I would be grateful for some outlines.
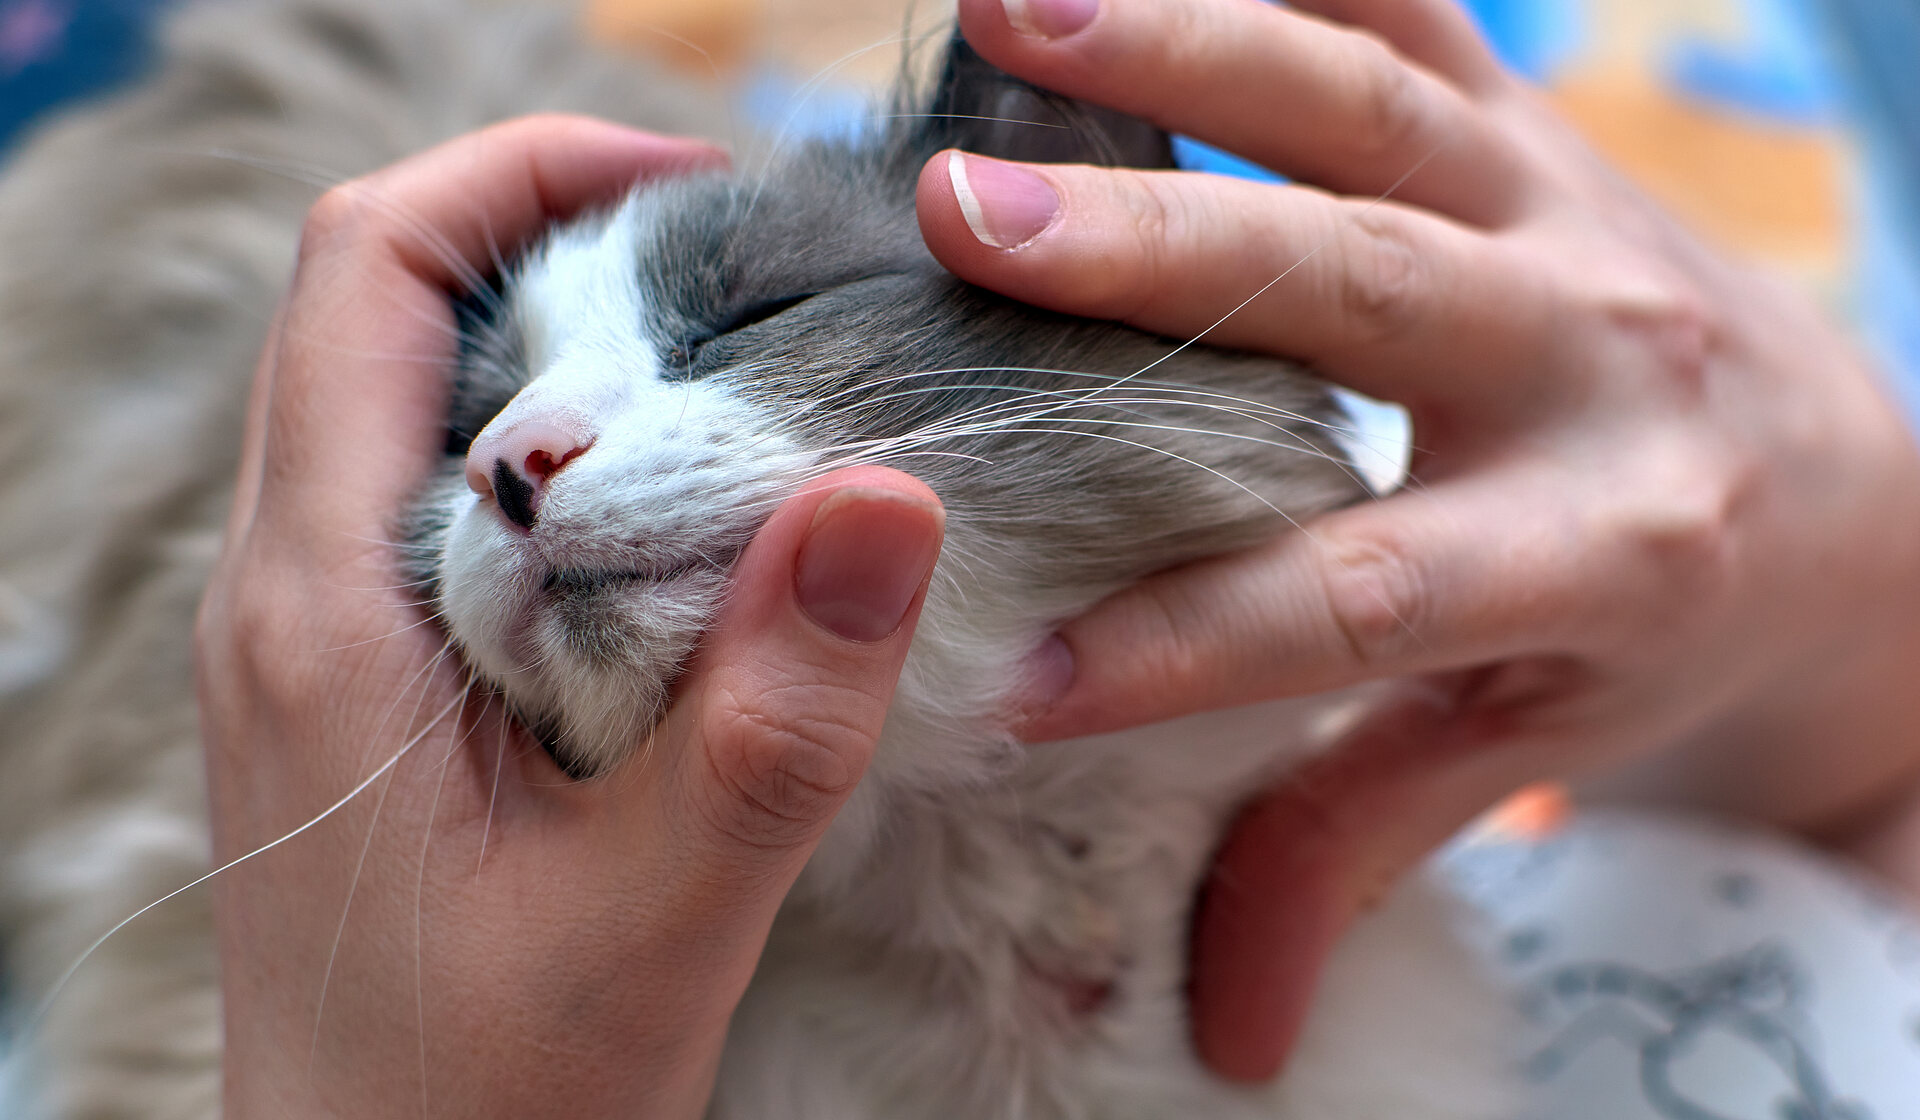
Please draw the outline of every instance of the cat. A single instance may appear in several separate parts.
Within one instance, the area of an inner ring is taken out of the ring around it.
[[[1172,1117],[1461,1120],[1506,1115],[1500,1001],[1468,964],[1444,907],[1415,886],[1393,896],[1340,950],[1290,1072],[1273,1088],[1234,1088],[1207,1075],[1189,1048],[1182,990],[1187,915],[1221,831],[1239,802],[1315,748],[1319,705],[1266,705],[1066,744],[1022,748],[1003,726],[1021,663],[1057,623],[1147,572],[1268,539],[1307,515],[1369,496],[1336,437],[1345,420],[1328,389],[1288,363],[1036,311],[963,284],[941,270],[918,239],[912,185],[923,161],[950,146],[1007,158],[1171,167],[1169,139],[1147,124],[1052,97],[995,71],[954,38],[927,96],[851,139],[774,142],[755,171],[661,182],[557,230],[470,300],[444,469],[405,518],[406,554],[466,660],[574,777],[588,781],[635,748],[724,592],[729,563],[781,496],[840,461],[886,461],[922,476],[948,507],[948,538],[874,766],[794,888],[731,1032],[710,1115],[745,1120]],[[32,1001],[103,929],[207,868],[188,635],[235,471],[241,399],[311,191],[258,165],[352,175],[498,117],[544,107],[597,112],[663,131],[726,137],[715,95],[579,45],[553,17],[368,0],[284,0],[189,11],[172,28],[165,67],[140,90],[46,127],[0,176],[0,604],[9,627],[0,650],[0,916],[13,988]],[[38,1109],[55,1116],[214,1116],[219,1112],[217,976],[205,895],[189,892],[112,937],[61,992],[33,1040]],[[526,477],[527,453],[581,450],[552,478]],[[540,648],[516,648],[504,632],[530,622]],[[560,416],[587,417],[591,432],[556,432]]]

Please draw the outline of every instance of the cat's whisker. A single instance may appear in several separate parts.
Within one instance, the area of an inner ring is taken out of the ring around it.
[[[401,365],[427,365],[438,369],[449,368],[464,357],[469,364],[491,370],[504,377],[511,376],[509,372],[479,356],[478,339],[459,326],[456,318],[429,313],[404,302],[397,305],[401,312],[419,326],[445,336],[449,341],[447,348],[422,351],[410,351],[347,346],[329,336],[312,334],[282,325],[287,337],[314,351],[351,359],[386,362]]]
[[[1337,463],[1345,463],[1341,458],[1305,442],[1285,443],[1243,433],[1148,422],[1105,418],[1061,416],[1053,409],[1012,412],[1002,418],[949,424],[943,423],[897,437],[844,446],[858,448],[869,453],[866,457],[871,461],[901,449],[915,447],[922,443],[999,432],[1033,430],[1021,426],[1042,420],[1053,423],[1078,423],[1127,428],[1139,428],[1208,436],[1260,444],[1294,453],[1305,454]],[[1060,405],[1055,408],[1081,407],[1085,402],[1077,401]],[[828,460],[836,467],[846,464],[842,461]]]
[[[382,586],[366,586],[326,583],[318,584],[332,589],[360,593],[375,593],[410,589],[433,586],[437,581],[431,577]],[[411,607],[424,607],[429,605],[432,600],[421,600],[408,602],[396,605]]]
[[[883,39],[849,51],[823,66],[790,94],[787,114],[774,132],[772,142],[756,171],[757,184],[745,210],[750,216],[757,208],[757,203],[765,183],[765,169],[775,166],[795,137],[801,135],[796,126],[809,103],[838,71],[865,55],[884,47],[911,43],[913,39],[910,33]]]
[[[1071,429],[1027,428],[1006,428],[1000,430],[1045,432],[1089,438],[1107,439],[1148,450],[1189,464],[1207,472],[1245,492],[1278,515],[1315,547],[1325,549],[1324,542],[1305,525],[1239,481],[1212,467],[1170,451],[1105,433],[1078,431]],[[1385,599],[1376,594],[1376,600],[1414,640],[1421,641],[1420,637]]]
[[[450,318],[422,312],[417,308],[407,307],[407,314],[415,322],[446,337],[453,345],[451,350],[438,348],[422,351],[408,351],[349,346],[330,336],[296,332],[288,336],[319,352],[350,358],[407,363],[445,364],[459,356],[469,364],[507,376],[513,376],[511,372],[480,351],[484,338],[463,326],[457,315]]]
[[[945,422],[965,422],[1001,412],[1019,414],[1017,410],[1033,399],[1045,399],[1053,402],[1045,409],[1035,411],[1032,415],[1043,415],[1050,411],[1092,407],[1112,408],[1135,415],[1146,415],[1121,405],[1160,405],[1198,409],[1209,409],[1238,416],[1282,432],[1287,431],[1283,426],[1267,418],[1249,414],[1248,410],[1201,400],[1187,400],[1176,397],[1138,397],[1120,398],[1102,397],[1094,401],[1073,392],[1050,390],[1025,391],[1013,386],[981,385],[963,385],[962,389],[1005,389],[1022,391],[1022,396],[983,406],[942,420]],[[920,388],[880,397],[876,401],[885,401],[898,397],[939,392],[939,388]],[[1302,442],[1301,449],[1312,449]]]
[[[1067,399],[1059,405],[1033,411],[1031,415],[1048,419],[1062,419],[1059,414],[1080,403],[1096,403],[1146,405],[1165,405],[1222,411],[1276,431],[1293,441],[1272,445],[1329,461],[1375,499],[1384,498],[1384,494],[1374,494],[1370,484],[1363,478],[1346,453],[1330,453],[1314,446],[1277,421],[1253,413],[1248,409],[1199,400],[1184,400],[1175,396],[1164,398],[1090,398],[1071,392],[1036,392],[1030,396],[1059,396]],[[1281,409],[1268,409],[1288,421],[1301,425],[1314,425],[1336,436],[1346,436],[1365,442],[1365,446],[1376,453],[1384,453],[1365,440],[1366,431],[1346,425],[1333,425]],[[1210,434],[1224,438],[1251,438],[1240,434],[1207,428],[1172,428],[1166,430],[1187,430],[1193,434]],[[963,416],[984,417],[999,409],[1012,412],[1012,402],[1002,405],[982,405],[971,413],[959,413]],[[1410,492],[1425,492],[1425,485],[1416,478],[1403,478],[1395,489]],[[966,388],[996,388],[996,386],[966,386]],[[936,392],[930,390],[904,390],[904,392]],[[1131,409],[1124,409],[1133,415],[1145,415]],[[1419,446],[1411,446],[1410,451],[1419,451]],[[1088,423],[1099,423],[1094,419],[1087,417]],[[1129,386],[1130,393],[1140,386]]]
[[[1401,187],[1442,152],[1447,144],[1443,139],[1416,161],[1379,195],[1371,199],[1359,209],[1345,216],[1335,228],[1267,283],[1244,299],[1210,325],[1169,352],[1142,367],[1135,374],[1145,373],[1191,347],[1269,291],[1324,250],[1356,224],[1394,196]]]
[[[478,880],[484,865],[484,861],[499,793],[500,783],[506,760],[506,748],[511,716],[503,710],[497,715],[498,741],[492,785],[475,868],[475,876]],[[497,699],[497,690],[488,688],[489,699]],[[474,687],[479,687],[476,675]]]
[[[1126,428],[1136,428],[1205,436],[1254,443],[1338,463],[1342,461],[1338,456],[1304,443],[1287,443],[1244,433],[1149,422],[1096,417],[1073,417],[1042,412],[1012,415],[1001,420],[984,422],[958,432],[942,434],[935,438],[949,438],[998,431],[1015,430],[1011,427],[1038,421],[1053,423],[1077,423]]]
[[[388,780],[383,782],[375,802],[367,833],[350,879],[349,888],[323,974],[316,1006],[308,1066],[308,1079],[312,1079],[316,1068],[321,1029],[332,975],[357,890],[392,780],[390,774]]]
[[[503,253],[495,235],[490,215],[482,212],[482,232],[494,277],[504,277],[510,274],[511,268]],[[483,306],[497,315],[504,306],[492,284],[487,284],[483,289],[470,294],[478,295],[484,290]]]
[[[356,196],[373,205],[408,229],[448,272],[469,291],[485,299],[490,289],[481,276],[437,229],[422,216],[376,192],[365,191],[364,184]],[[230,149],[209,148],[196,150],[193,154],[233,162],[324,190],[340,187],[355,181],[324,169],[286,159],[272,159]]]
[[[437,546],[429,543],[389,539],[342,531],[340,536],[384,550],[412,551],[424,555],[436,555],[439,551]]]
[[[414,701],[405,725],[410,732],[416,721],[431,689],[432,675],[450,659],[459,655],[452,637],[445,637],[437,651],[423,662],[398,689],[364,748],[358,766],[363,768],[371,762],[373,750],[407,697],[412,693]]]
[[[1203,400],[1223,401],[1291,423],[1310,425],[1345,434],[1353,432],[1351,428],[1253,399],[1177,383],[1140,378],[1136,375],[1107,375],[1048,367],[982,366],[978,367],[957,367],[909,372],[878,379],[836,391],[809,403],[810,410],[831,404],[839,398],[867,392],[874,388],[917,378],[926,378],[969,373],[1026,373],[1097,380],[1105,383],[1098,388],[1105,390],[1124,383],[1134,392],[1157,392]],[[1032,386],[977,384],[927,386],[921,392],[936,393],[950,389],[979,388],[1088,397],[1088,393],[1065,389],[1050,390]]]
[[[416,987],[415,1002],[422,1117],[430,1115],[430,1098],[426,1020],[424,1009],[423,925],[424,919],[424,886],[432,834],[453,757],[466,743],[473,729],[461,730],[462,720],[456,717],[453,723],[448,749],[439,762],[439,773],[422,837],[416,883],[413,931],[413,962]],[[458,698],[463,706],[470,697],[473,675],[470,668]]]
[[[1066,414],[1087,403],[1083,398],[1075,402],[1066,402],[1046,408],[1023,413],[1009,409],[1004,421],[1013,422],[1040,419],[1056,422],[1103,423],[1126,427],[1141,427],[1234,440],[1249,440],[1332,463],[1366,490],[1366,483],[1343,454],[1335,454],[1314,445],[1285,427],[1259,417],[1250,417],[1242,410],[1202,403],[1156,401],[1151,399],[1101,398],[1102,405],[1176,403],[1179,407],[1210,408],[1245,418],[1271,429],[1284,439],[1272,440],[1241,433],[1173,424],[1150,420],[1145,413],[1131,409],[1121,409],[1125,414],[1141,417],[1135,421],[1096,417],[1073,417]],[[977,424],[987,418],[982,414],[973,430],[991,430],[993,424]]]
[[[1011,117],[953,113],[876,113],[860,117],[861,122],[873,122],[908,119],[972,120],[1021,125],[1033,127],[1073,131],[1073,126]]]
[[[623,19],[620,23],[620,30],[624,35],[638,32],[653,36],[671,43],[692,53],[701,59],[716,86],[726,85],[729,76],[710,50],[696,41],[674,32],[663,25],[650,21],[638,21]],[[731,99],[725,99],[722,103],[728,123],[730,147],[736,151],[743,150],[745,137]]]
[[[1205,472],[1244,492],[1297,529],[1300,525],[1295,519],[1252,488],[1217,469],[1193,459],[1163,448],[1103,432],[1089,432],[1066,428],[1054,428],[1039,426],[1006,427],[997,430],[1048,434],[1107,440],[1127,445],[1187,464]]]
[[[368,825],[368,831],[355,867],[323,975],[316,1006],[308,1069],[311,1078],[317,1058],[320,1033],[332,974],[351,909],[391,783],[390,779],[383,784]],[[397,694],[395,703],[384,716],[373,737],[377,739],[398,706],[399,700],[409,693],[453,653],[453,643],[448,639],[436,655],[409,679]],[[427,693],[427,687],[421,686],[417,695],[414,708],[408,719],[409,728],[417,718]]]
[[[393,350],[383,350],[345,346],[320,337],[289,331],[289,337],[314,350],[335,357],[400,364],[444,364],[449,359],[449,352],[412,352]]]
[[[338,646],[319,648],[309,651],[316,654],[324,654],[337,653],[387,641],[424,626],[445,621],[443,611],[436,610],[416,621],[389,632]],[[428,604],[423,602],[409,605],[416,606],[424,606]]]
[[[226,863],[147,904],[114,925],[88,946],[71,965],[58,976],[27,1020],[21,1037],[30,1037],[37,1029],[60,994],[78,971],[105,943],[129,925],[154,909],[213,878],[279,847],[324,822],[394,768],[434,725],[430,724],[420,734],[409,739],[377,769],[322,812],[291,831]],[[453,710],[454,706],[450,705],[436,718],[435,723]]]

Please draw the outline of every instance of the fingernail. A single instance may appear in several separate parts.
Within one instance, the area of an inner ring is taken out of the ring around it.
[[[948,166],[950,183],[966,222],[978,240],[992,248],[1012,249],[1033,239],[1052,223],[1060,207],[1058,195],[1043,178],[1017,165],[967,155],[957,150],[949,153]]]
[[[1015,718],[1021,722],[1030,722],[1048,713],[1066,692],[1074,680],[1076,667],[1072,650],[1058,634],[1052,634],[1023,663],[1021,684],[1014,704]]]
[[[803,610],[820,625],[845,639],[864,642],[882,641],[898,630],[915,596],[928,579],[939,553],[943,516],[939,506],[894,491],[850,486],[831,495],[818,507],[796,559],[796,595]]]
[[[1018,32],[1025,35],[1044,38],[1058,38],[1070,35],[1082,29],[1092,20],[1098,9],[1098,0],[1002,0],[1009,24]]]

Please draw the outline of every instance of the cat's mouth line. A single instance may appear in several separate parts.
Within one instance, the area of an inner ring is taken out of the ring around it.
[[[542,590],[549,595],[566,595],[636,585],[666,584],[693,575],[727,571],[738,557],[739,549],[733,549],[720,556],[703,556],[620,569],[600,569],[556,568],[548,572],[542,583]]]

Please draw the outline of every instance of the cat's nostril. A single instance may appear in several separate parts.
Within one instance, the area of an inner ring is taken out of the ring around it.
[[[526,476],[544,481],[582,452],[585,448],[574,446],[557,455],[552,451],[545,449],[536,449],[528,454],[522,465],[522,471]]]
[[[491,480],[493,492],[500,510],[510,521],[524,529],[531,529],[536,521],[539,493],[534,484],[514,471],[506,459],[497,459]]]
[[[544,491],[552,476],[585,451],[592,441],[560,424],[534,418],[496,430],[492,424],[473,441],[467,459],[465,474],[469,487],[479,494],[492,496],[507,520],[526,530],[535,525]]]

